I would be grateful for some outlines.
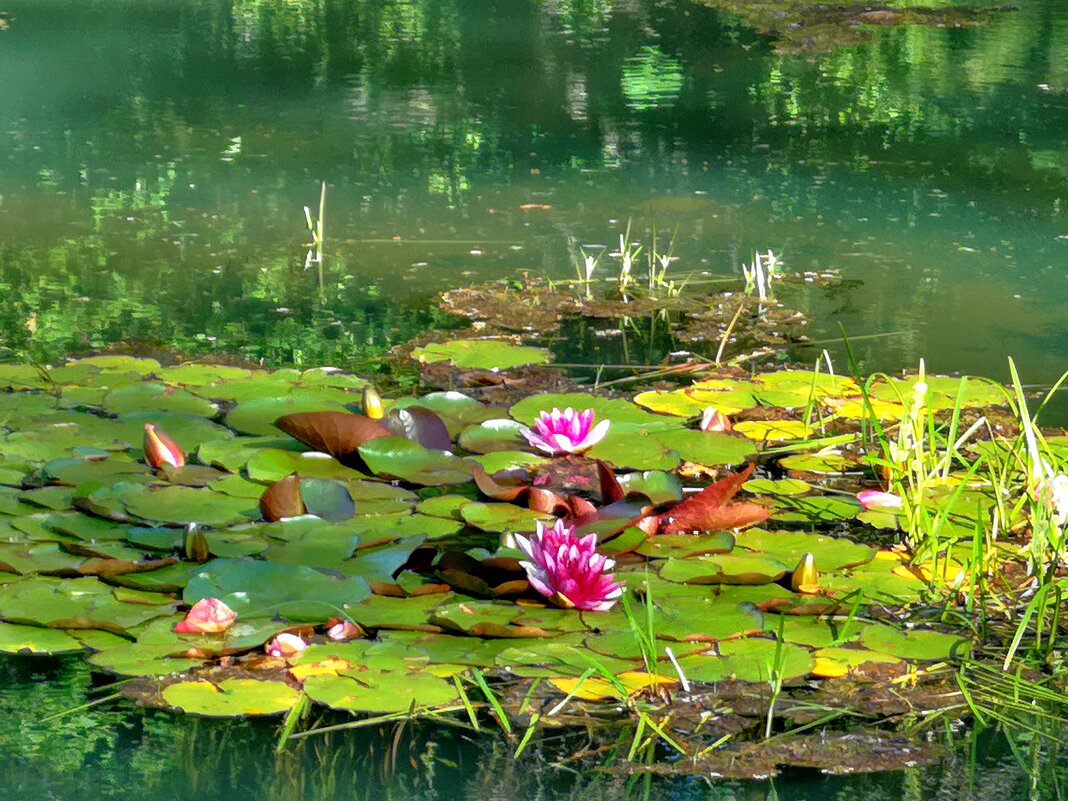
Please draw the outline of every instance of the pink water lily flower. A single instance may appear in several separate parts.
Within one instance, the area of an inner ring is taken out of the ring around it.
[[[309,644],[299,636],[288,632],[284,632],[279,634],[266,645],[265,650],[268,655],[283,658],[288,658],[303,651]]]
[[[224,631],[232,625],[237,618],[237,614],[218,598],[205,598],[195,603],[186,616],[184,620],[175,625],[174,631],[181,633],[219,633]]]
[[[146,462],[150,467],[158,468],[165,464],[178,468],[186,465],[186,458],[185,454],[177,443],[161,429],[152,424],[145,423],[144,427],[143,448]]]
[[[902,498],[896,494],[875,490],[866,490],[861,492],[857,493],[856,498],[866,510],[871,509],[885,509],[900,508],[903,503]]]
[[[543,411],[535,421],[533,430],[522,427],[521,432],[531,445],[551,455],[572,454],[580,454],[586,451],[602,440],[607,433],[611,421],[605,420],[593,425],[595,414],[593,408],[578,413],[570,407],[561,412],[559,408],[554,408],[551,413]]]
[[[615,565],[614,561],[597,552],[595,533],[580,538],[575,535],[573,527],[566,525],[563,520],[557,520],[552,528],[548,528],[539,521],[534,535],[529,539],[520,535],[514,536],[518,547],[530,560],[519,562],[526,571],[531,586],[558,606],[593,611],[608,611],[622,595],[624,585],[607,572]]]

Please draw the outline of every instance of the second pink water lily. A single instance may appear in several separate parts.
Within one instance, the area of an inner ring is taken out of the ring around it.
[[[580,454],[588,450],[603,439],[607,433],[611,421],[604,420],[594,425],[595,413],[593,409],[577,412],[569,407],[562,411],[556,407],[550,412],[541,412],[532,429],[522,427],[521,432],[531,445],[551,455]]]
[[[614,567],[614,561],[596,551],[596,534],[590,534],[581,538],[575,535],[573,527],[566,525],[561,519],[550,529],[539,521],[534,535],[528,539],[520,535],[514,536],[518,547],[529,559],[519,563],[526,571],[531,586],[558,606],[593,611],[608,611],[622,595],[624,585],[607,572]]]

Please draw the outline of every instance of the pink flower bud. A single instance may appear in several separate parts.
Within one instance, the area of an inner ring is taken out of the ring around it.
[[[227,605],[217,598],[205,598],[195,603],[184,619],[175,626],[174,631],[181,633],[221,633],[231,626],[237,617],[237,613],[230,609]]]
[[[896,494],[875,490],[867,490],[857,493],[856,498],[865,509],[885,509],[900,508],[903,503],[902,498]]]
[[[729,417],[721,411],[711,406],[709,406],[704,409],[700,423],[700,428],[702,431],[715,432],[728,432],[732,430],[733,426]]]
[[[283,658],[288,658],[303,651],[309,645],[299,636],[288,632],[284,632],[279,634],[266,645],[265,650],[268,655]]]
[[[329,627],[326,633],[329,638],[334,641],[348,641],[359,637],[362,632],[355,624],[347,620],[343,620]]]
[[[183,451],[173,439],[162,430],[151,424],[145,423],[144,428],[143,448],[146,462],[150,467],[158,468],[165,464],[178,468],[186,465],[186,457]]]

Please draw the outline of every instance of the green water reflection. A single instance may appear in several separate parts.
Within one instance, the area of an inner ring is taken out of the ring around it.
[[[762,4],[676,2],[475,2],[471,0],[180,0],[85,0],[6,0],[9,26],[0,36],[0,328],[10,354],[46,358],[129,339],[195,352],[234,352],[271,362],[352,363],[439,321],[426,310],[435,288],[520,271],[568,275],[567,239],[611,244],[631,218],[637,232],[678,227],[679,268],[731,273],[754,247],[775,247],[794,269],[839,268],[862,284],[813,301],[817,338],[833,338],[840,320],[853,334],[899,333],[858,343],[866,368],[899,369],[925,355],[935,369],[1003,373],[1004,355],[1016,355],[1029,381],[1049,382],[1064,369],[1067,225],[1062,213],[1068,193],[1068,11],[1056,0],[988,13],[979,28],[936,17],[923,26],[826,24],[793,1],[776,17]],[[328,181],[327,268],[321,295],[314,271],[303,271],[304,204],[314,205],[320,179]]]
[[[936,768],[910,768],[891,774],[834,777],[795,769],[772,781],[722,781],[710,777],[638,778],[578,770],[573,765],[549,766],[545,758],[562,756],[560,745],[549,735],[518,762],[510,756],[515,745],[492,736],[478,737],[418,724],[319,735],[292,742],[286,752],[275,754],[277,724],[200,719],[155,712],[130,712],[127,705],[105,704],[79,709],[91,699],[107,695],[107,689],[94,684],[82,659],[11,659],[0,659],[0,775],[7,798],[25,801],[100,799],[106,801],[346,801],[357,799],[456,801],[463,799],[542,799],[549,801],[610,798],[649,801],[820,801],[861,798],[877,801],[918,801],[934,797],[971,801],[1057,798],[1057,789],[1044,773],[1036,792],[1003,745],[981,745],[973,759],[953,755]],[[1046,767],[1064,772],[1065,764]]]

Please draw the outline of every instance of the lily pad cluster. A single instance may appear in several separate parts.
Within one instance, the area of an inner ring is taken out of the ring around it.
[[[464,706],[475,669],[513,680],[547,679],[555,698],[597,699],[679,683],[798,681],[906,672],[910,662],[949,659],[967,652],[966,640],[934,630],[903,630],[874,613],[915,603],[931,584],[903,554],[835,536],[867,514],[850,494],[829,493],[810,479],[818,464],[789,465],[790,459],[831,460],[827,451],[775,458],[807,479],[754,478],[744,466],[782,438],[736,424],[734,432],[701,431],[696,418],[708,404],[729,412],[809,409],[805,430],[860,414],[853,380],[796,371],[741,379],[712,378],[679,390],[642,393],[634,401],[582,393],[534,395],[500,408],[452,391],[396,398],[365,416],[364,380],[335,370],[257,370],[195,363],[166,367],[153,360],[106,355],[47,369],[0,365],[0,408],[6,421],[0,447],[0,651],[27,654],[85,653],[99,670],[139,679],[127,691],[141,700],[196,714],[222,716],[283,713],[305,703],[356,713],[387,713]],[[513,537],[562,518],[614,560],[631,600],[603,612],[558,608],[531,588]],[[581,455],[547,456],[522,433],[542,413],[569,406],[611,422],[606,436]],[[213,634],[175,631],[190,606],[214,598],[237,614],[233,624]],[[150,467],[144,450],[146,424],[171,439],[184,458]],[[653,664],[626,610],[651,606]],[[264,646],[285,632],[309,645],[287,656],[270,655]],[[979,405],[997,402],[996,386],[970,381],[966,398]],[[890,404],[909,386],[890,379],[876,384],[874,395]]]

